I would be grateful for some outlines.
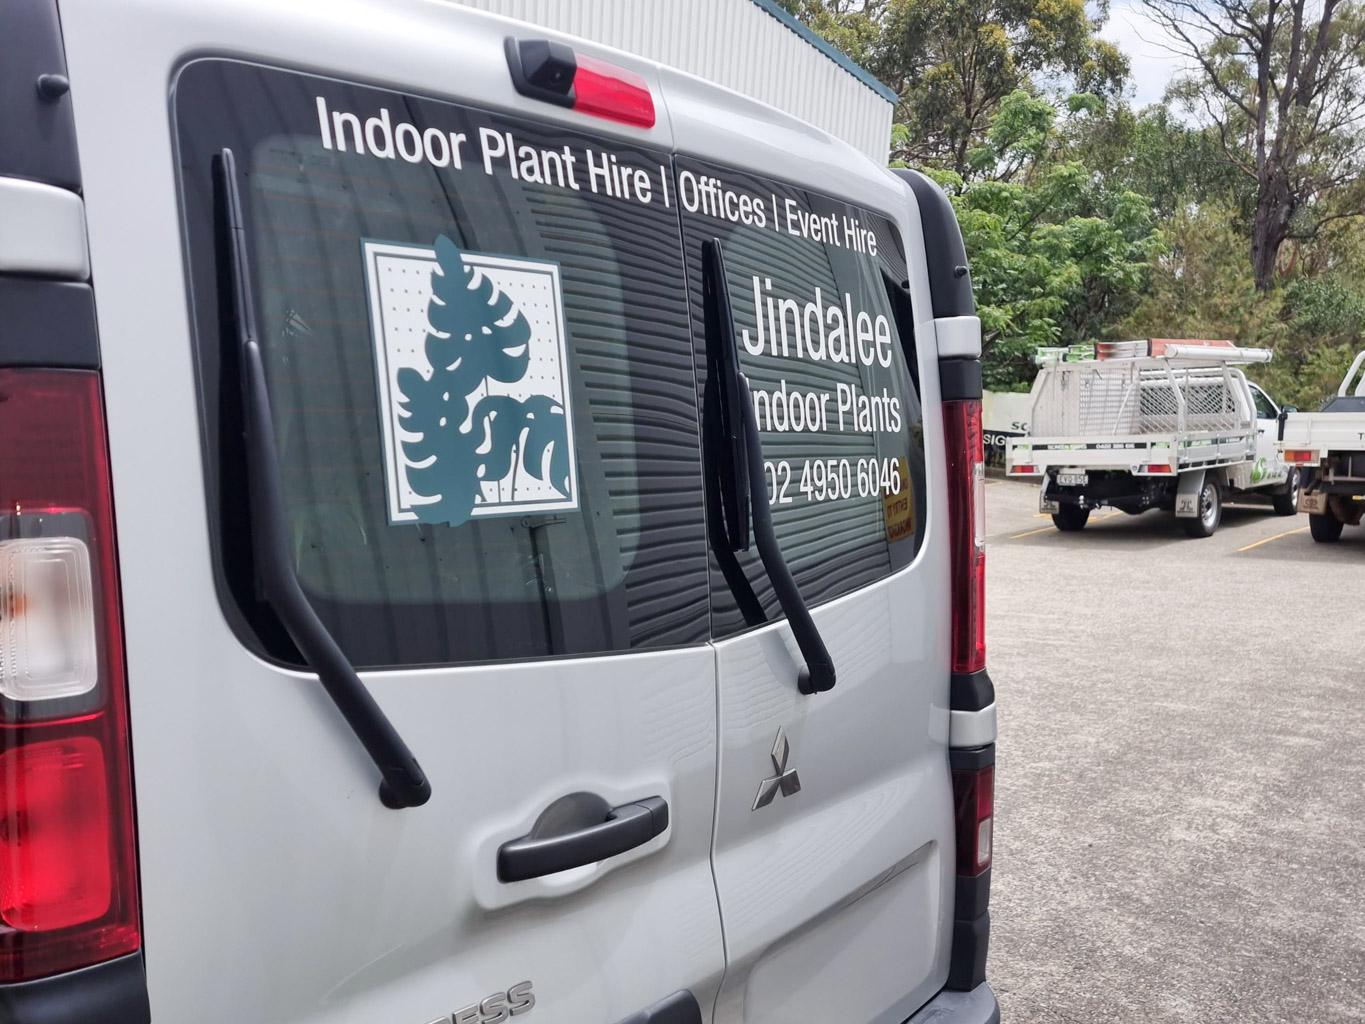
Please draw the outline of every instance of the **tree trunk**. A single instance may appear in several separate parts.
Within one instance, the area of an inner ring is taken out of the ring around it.
[[[1288,234],[1293,208],[1287,175],[1279,168],[1271,168],[1262,178],[1259,184],[1252,234],[1252,264],[1256,290],[1265,292],[1275,285],[1278,253]]]

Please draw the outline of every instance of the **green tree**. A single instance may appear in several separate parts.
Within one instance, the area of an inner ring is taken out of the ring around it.
[[[1162,240],[1147,199],[1130,191],[1110,188],[1079,161],[1047,162],[1056,142],[1056,110],[1020,91],[1006,98],[972,159],[979,168],[989,168],[993,176],[965,183],[951,171],[934,175],[951,192],[968,251],[982,326],[986,385],[1001,390],[1025,389],[1034,377],[1033,355],[1038,346],[1075,344],[1114,337],[1114,326],[1139,305],[1150,266],[1162,248]],[[1094,105],[1081,96],[1073,105],[1075,116],[1088,116]]]
[[[1231,212],[1239,225],[1250,223],[1255,203],[1255,184],[1228,163],[1213,127],[1187,124],[1172,116],[1166,106],[1154,105],[1135,112],[1127,103],[1112,103],[1086,117],[1070,117],[1061,126],[1060,159],[1080,160],[1113,189],[1123,189],[1148,197],[1158,218],[1170,219],[1189,204],[1216,201]]]
[[[1256,289],[1264,292],[1275,286],[1280,249],[1291,238],[1311,238],[1328,222],[1361,214],[1362,146],[1365,142],[1365,9],[1351,0],[1142,0],[1149,13],[1198,70],[1174,84],[1170,94],[1207,121],[1217,133],[1224,158],[1255,185],[1255,204],[1248,235]]]
[[[908,126],[907,144],[901,154],[912,163],[949,167],[964,178],[973,176],[969,154],[979,146],[1003,100],[1018,90],[1037,92],[1042,79],[1068,79],[1079,91],[1115,97],[1128,73],[1128,61],[1113,45],[1095,37],[1108,7],[1101,3],[1092,19],[1083,0],[893,0],[882,17],[883,31],[871,60],[871,69],[901,95],[896,118]]]
[[[1017,90],[1038,93],[1044,81],[1068,80],[1078,91],[1117,97],[1128,74],[1128,61],[1115,46],[1095,36],[1107,15],[1107,0],[1087,7],[1085,0],[782,0],[784,7],[899,93],[896,121],[905,126],[893,155],[914,165],[944,167],[967,179],[976,173],[969,155],[980,146],[1001,102]]]
[[[402,368],[397,375],[404,429],[420,436],[403,444],[408,481],[416,493],[430,500],[415,506],[419,522],[461,524],[467,521],[480,495],[482,482],[503,480],[515,467],[537,479],[544,479],[545,452],[549,449],[548,481],[567,496],[570,466],[565,411],[561,404],[539,395],[520,401],[504,395],[478,395],[486,381],[509,383],[521,380],[528,373],[531,327],[524,315],[487,275],[464,262],[459,246],[443,235],[435,243],[437,265],[432,274],[432,294],[427,313],[430,328],[423,350],[432,368],[430,377],[413,368]]]

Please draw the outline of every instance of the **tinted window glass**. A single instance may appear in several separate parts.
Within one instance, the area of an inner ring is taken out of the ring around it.
[[[354,662],[367,666],[445,663],[700,643],[707,635],[705,549],[693,366],[676,212],[666,204],[665,155],[450,104],[228,61],[190,64],[177,81],[176,106],[217,552],[229,602],[267,653],[287,658],[290,650],[251,587],[234,351],[218,334],[211,163],[228,146],[241,169],[257,304],[297,571],[310,599]]]
[[[1252,387],[1251,391],[1258,418],[1267,419],[1275,419],[1278,415],[1278,411],[1270,400],[1260,389]]]
[[[770,504],[781,549],[808,604],[819,603],[880,579],[911,562],[924,534],[924,459],[919,398],[908,366],[914,362],[913,338],[899,329],[892,296],[905,274],[905,254],[897,232],[886,218],[829,197],[740,172],[683,159],[677,162],[677,192],[683,220],[695,324],[702,325],[701,250],[704,242],[717,237],[722,243],[742,370],[748,378],[760,428]],[[723,637],[744,627],[733,591],[712,559],[713,633]],[[740,554],[739,562],[769,618],[781,614],[754,549]]]

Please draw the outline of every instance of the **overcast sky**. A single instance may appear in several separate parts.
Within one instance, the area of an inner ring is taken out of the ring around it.
[[[1140,0],[1113,0],[1109,19],[1100,33],[1101,37],[1117,44],[1130,59],[1132,71],[1130,89],[1135,107],[1140,108],[1147,105],[1161,102],[1165,90],[1171,79],[1187,69],[1188,61],[1170,51],[1166,35],[1150,18]]]

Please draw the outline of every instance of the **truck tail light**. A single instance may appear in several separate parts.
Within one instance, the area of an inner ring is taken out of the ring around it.
[[[23,981],[100,962],[138,950],[140,943],[127,712],[110,485],[99,374],[88,370],[0,369],[0,590],[0,982]]]
[[[1286,449],[1284,452],[1284,461],[1292,465],[1310,465],[1314,464],[1318,461],[1314,450],[1292,449]]]
[[[956,832],[956,872],[958,876],[975,877],[990,867],[992,855],[994,764],[972,771],[952,771],[953,780]]]
[[[1037,470],[1035,466],[1031,464],[1017,464],[1010,469],[1013,474],[1026,475],[1036,474]]]
[[[952,672],[971,673],[985,668],[984,460],[981,400],[971,399],[944,402],[948,479],[949,526],[951,551]]]

